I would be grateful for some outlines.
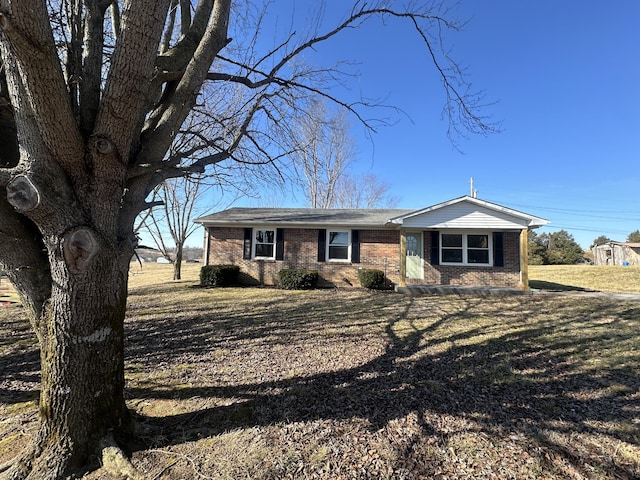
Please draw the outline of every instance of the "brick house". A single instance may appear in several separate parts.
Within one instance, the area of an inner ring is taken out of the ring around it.
[[[419,210],[379,209],[233,208],[202,217],[195,221],[205,227],[204,264],[234,264],[240,266],[243,283],[277,285],[279,271],[284,268],[301,268],[318,270],[323,286],[359,286],[357,271],[363,267],[383,270],[389,281],[398,286],[419,285],[489,286],[528,289],[527,260],[528,230],[547,224],[547,220],[469,196],[465,196]]]

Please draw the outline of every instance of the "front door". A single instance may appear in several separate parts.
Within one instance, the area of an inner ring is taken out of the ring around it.
[[[423,259],[422,232],[416,232],[414,233],[408,233],[405,240],[406,250],[405,264],[406,270],[406,278],[422,279],[424,274],[423,263]]]

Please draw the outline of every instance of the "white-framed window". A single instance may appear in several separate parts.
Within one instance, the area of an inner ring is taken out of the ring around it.
[[[351,230],[337,230],[327,229],[327,253],[326,257],[328,261],[350,261],[351,251]]]
[[[475,232],[471,233],[461,232],[450,232],[445,233],[441,233],[440,244],[440,258],[441,264],[448,265],[467,265],[488,266],[492,265],[492,235],[484,232]]]
[[[275,229],[267,228],[254,228],[253,233],[253,258],[258,259],[275,259],[275,249],[276,233]]]

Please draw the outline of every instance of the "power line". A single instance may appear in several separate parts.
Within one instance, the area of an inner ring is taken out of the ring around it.
[[[594,214],[609,214],[611,213],[624,215],[626,214],[637,215],[639,210],[609,210],[577,209],[569,209],[553,207],[539,206],[519,204],[514,204],[509,202],[508,205],[515,207],[529,209],[534,209],[557,212],[575,213],[576,215],[591,216]],[[618,219],[626,220],[640,221],[640,219],[631,219],[626,217]],[[500,204],[500,202],[489,200],[489,201]],[[604,217],[605,218],[614,218],[609,216]]]
[[[552,224],[550,225],[546,225],[540,228],[549,228],[567,230],[567,231],[572,230],[582,231],[601,234],[605,234],[605,233],[621,235],[627,235],[632,232],[615,229],[601,229],[603,228],[598,229],[582,227],[568,226],[564,226]]]

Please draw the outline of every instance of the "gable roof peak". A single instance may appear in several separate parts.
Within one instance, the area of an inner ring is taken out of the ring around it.
[[[420,216],[427,215],[433,215],[439,210],[444,210],[458,204],[465,203],[477,206],[517,220],[525,226],[529,228],[536,228],[548,224],[548,220],[522,212],[491,202],[467,195],[459,197],[417,210],[405,215],[401,215],[390,220],[393,223],[402,224],[407,220]]]

